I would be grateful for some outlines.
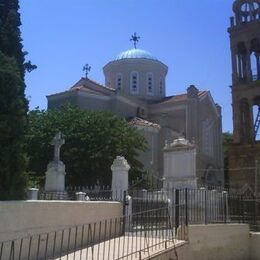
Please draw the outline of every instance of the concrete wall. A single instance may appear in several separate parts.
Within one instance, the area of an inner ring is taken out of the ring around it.
[[[260,258],[260,232],[256,233],[252,232],[253,233],[250,233],[249,243],[250,257],[249,259],[252,260],[259,260]]]
[[[157,260],[179,260],[191,260],[192,258],[189,248],[189,244],[186,242],[184,242],[180,245],[175,246],[177,247],[172,247],[167,250],[164,251],[152,256],[146,259]]]
[[[86,202],[64,201],[9,201],[5,202],[0,202],[0,215],[1,219],[0,224],[0,242],[35,234],[44,233],[51,231],[73,226],[90,223],[112,218],[117,218],[122,216],[122,205],[118,202]]]
[[[217,260],[221,259],[230,260],[249,260],[249,226],[245,224],[216,224],[214,225],[193,225],[189,226],[188,232],[189,240],[189,248],[192,256],[193,256],[192,260]]]

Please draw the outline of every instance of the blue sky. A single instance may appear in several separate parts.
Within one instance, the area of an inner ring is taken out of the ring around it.
[[[82,69],[84,64],[89,63],[92,68],[89,78],[104,84],[104,78],[102,69],[105,64],[112,60],[122,51],[132,48],[132,44],[129,40],[131,35],[136,31],[141,37],[138,47],[149,51],[169,67],[167,79],[167,95],[183,93],[190,84],[195,84],[200,90],[210,90],[214,100],[223,107],[223,131],[232,131],[231,91],[229,87],[231,83],[231,66],[228,30],[229,18],[232,14],[232,0],[78,0],[20,0],[22,24],[22,34],[24,49],[29,52],[28,58],[39,68],[26,76],[27,89],[26,93],[29,98],[31,110],[36,107],[46,108],[47,104],[46,95],[66,90],[70,87],[84,75]]]

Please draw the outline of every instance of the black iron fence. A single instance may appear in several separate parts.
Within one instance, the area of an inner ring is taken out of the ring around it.
[[[113,192],[109,186],[95,187],[96,186],[87,187],[81,186],[83,187],[66,187],[65,191],[59,192],[54,192],[46,191],[43,189],[39,189],[38,199],[43,200],[77,200],[77,194],[81,193],[85,193],[84,196],[84,200],[97,201],[123,201],[124,195],[124,191],[122,190],[118,190]]]
[[[251,232],[252,231],[260,231],[260,198],[257,198],[253,196],[245,196],[231,195],[228,197],[229,211],[229,217],[231,222],[241,223],[245,223],[249,224]]]
[[[39,192],[39,199],[60,200],[68,199],[69,200],[76,200],[78,192],[85,192],[84,199],[86,200],[99,201],[123,201],[127,200],[125,196],[130,195],[132,199],[132,203],[131,207],[132,213],[136,213],[164,207],[169,207],[174,208],[176,204],[184,208],[187,220],[189,224],[199,224],[222,223],[230,222],[247,223],[250,225],[251,230],[259,231],[260,222],[259,217],[260,219],[260,199],[258,199],[253,196],[242,196],[233,191],[227,192],[221,188],[211,187],[196,189],[162,190],[128,190],[127,192],[121,191],[112,191],[108,186],[107,189],[99,189],[87,187],[70,187],[64,192]],[[180,218],[185,218],[181,214]]]

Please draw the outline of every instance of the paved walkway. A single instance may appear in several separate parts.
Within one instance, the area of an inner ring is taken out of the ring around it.
[[[185,241],[180,240],[176,240],[170,241],[165,239],[157,238],[148,238],[141,236],[122,236],[117,238],[111,239],[95,245],[75,252],[57,259],[66,260],[66,259],[71,260],[115,260],[113,259],[135,260],[146,259],[153,255],[163,251],[167,248],[172,248],[183,244]]]

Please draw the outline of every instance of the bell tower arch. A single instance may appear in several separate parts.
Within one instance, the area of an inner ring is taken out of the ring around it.
[[[249,185],[255,192],[260,191],[260,186],[255,181],[257,176],[256,175],[257,160],[260,160],[260,140],[259,136],[260,128],[260,0],[236,0],[233,5],[234,16],[230,18],[230,26],[228,30],[230,37],[230,42],[232,66],[232,84],[231,88],[232,94],[233,122],[233,143],[230,147],[229,152],[229,171],[230,187],[242,190],[245,185]]]
[[[256,141],[259,128],[257,119],[260,118],[260,114],[252,107],[257,104],[255,103],[256,97],[260,95],[260,0],[236,0],[233,5],[234,17],[231,17],[231,25],[228,31],[230,35],[230,40],[232,64],[232,99],[233,111],[234,143],[253,143]]]

